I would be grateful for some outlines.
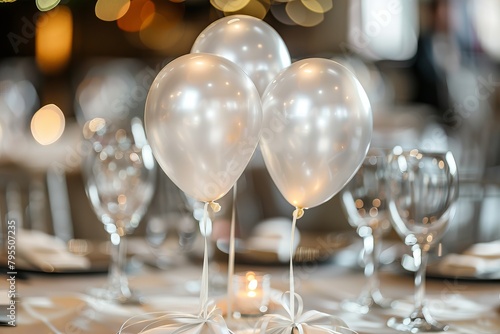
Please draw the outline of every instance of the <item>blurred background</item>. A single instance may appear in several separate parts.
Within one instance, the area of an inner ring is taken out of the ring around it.
[[[497,210],[500,204],[500,40],[500,3],[496,0],[282,0],[126,0],[106,1],[0,0],[0,162],[0,210],[18,218],[25,228],[37,229],[56,235],[66,241],[76,238],[107,239],[107,235],[89,205],[82,182],[80,162],[87,149],[82,139],[83,124],[96,117],[127,118],[143,115],[146,95],[155,76],[170,60],[187,53],[200,32],[212,22],[226,15],[247,14],[261,18],[274,27],[286,43],[293,61],[311,57],[332,58],[342,63],[354,72],[367,92],[373,108],[375,130],[371,146],[389,147],[396,145],[436,150],[452,150],[458,162],[461,183],[458,212],[445,238],[459,243],[448,243],[453,250],[463,249],[475,241],[488,241],[500,238],[500,223]],[[292,210],[273,185],[258,152],[238,183],[238,234],[246,236],[258,222],[271,217],[291,217]],[[187,235],[198,228],[180,220],[178,213],[195,211],[196,206],[183,196],[159,169],[157,195],[137,233],[166,233],[166,226],[173,226]],[[337,197],[310,211],[299,221],[298,228],[303,231],[350,231]],[[227,225],[231,209],[231,193],[221,201],[223,211],[214,219]],[[223,227],[218,232],[214,225],[214,234],[228,232]]]

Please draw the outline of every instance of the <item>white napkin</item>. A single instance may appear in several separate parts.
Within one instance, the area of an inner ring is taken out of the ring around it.
[[[290,250],[291,236],[292,222],[290,219],[283,217],[278,217],[276,218],[269,218],[257,224],[247,242],[247,248],[276,253],[280,262],[285,262],[290,260]],[[294,236],[294,242],[293,249],[296,249],[300,241],[300,232],[296,228]]]
[[[500,240],[496,240],[496,241],[481,243],[474,244],[465,251],[464,250],[464,254],[483,258],[488,259],[500,259]]]
[[[19,230],[17,237],[16,255],[18,260],[26,262],[38,269],[48,272],[71,270],[82,270],[90,268],[91,263],[87,257],[74,254],[69,252],[65,242],[58,238],[39,231],[31,230]]]
[[[498,273],[500,277],[500,240],[495,241],[486,243],[478,243],[471,246],[461,254],[456,254],[454,253],[446,255],[440,263],[440,269],[441,273],[467,277],[475,277]]]

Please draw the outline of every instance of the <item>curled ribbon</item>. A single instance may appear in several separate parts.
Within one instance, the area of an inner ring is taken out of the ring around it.
[[[295,294],[295,298],[297,303],[297,311],[292,310],[287,303],[288,298],[284,297],[291,292],[287,292],[283,294],[281,304],[288,315],[274,314],[268,314],[263,316],[256,325],[256,329],[260,328],[260,334],[293,334],[295,329],[300,334],[310,334],[318,331],[322,333],[333,334],[357,334],[357,332],[349,328],[343,320],[328,314],[314,310],[303,313],[303,301],[299,294]]]
[[[117,334],[129,333],[132,331],[136,333],[175,334],[231,334],[233,333],[229,330],[219,309],[213,307],[205,316],[176,312],[151,312],[129,318],[121,327]],[[148,319],[140,319],[138,318],[151,316],[154,318]]]

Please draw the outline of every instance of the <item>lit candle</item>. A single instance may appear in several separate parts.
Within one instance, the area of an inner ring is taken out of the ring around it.
[[[258,273],[250,271],[245,273],[235,273],[233,280],[233,291],[234,301],[233,305],[235,317],[246,316],[259,316],[267,312],[269,304],[270,290],[270,274]]]

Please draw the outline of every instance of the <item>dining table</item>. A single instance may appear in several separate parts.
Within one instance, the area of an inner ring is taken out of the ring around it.
[[[31,271],[18,272],[14,279],[15,303],[14,320],[4,317],[4,326],[0,326],[0,333],[17,334],[45,333],[68,334],[134,333],[121,327],[136,317],[159,315],[170,312],[183,312],[195,315],[200,309],[200,282],[203,264],[200,260],[178,254],[176,260],[160,268],[139,257],[131,257],[128,273],[130,287],[141,294],[141,302],[129,305],[106,301],[93,297],[89,291],[106,283],[107,276],[106,271],[87,272],[51,273]],[[400,265],[388,265],[381,268],[379,273],[381,293],[392,301],[390,308],[373,308],[366,315],[347,311],[340,306],[343,300],[356,297],[366,283],[362,268],[345,265],[334,258],[325,261],[305,261],[295,264],[293,270],[294,290],[303,299],[303,312],[314,310],[341,320],[352,330],[360,334],[371,333],[384,334],[397,333],[386,324],[391,316],[407,316],[412,310],[414,287],[414,274],[401,269]],[[426,300],[434,319],[450,325],[448,333],[476,333],[489,334],[500,333],[500,279],[463,279],[459,277],[429,276],[426,281]],[[257,326],[260,316],[234,318],[234,312],[228,314],[228,278],[236,272],[261,272],[270,275],[272,294],[267,313],[280,313],[283,308],[279,301],[290,288],[290,268],[286,263],[276,265],[236,262],[229,274],[227,257],[209,259],[208,266],[209,297],[224,318],[230,331],[259,330]],[[0,281],[0,290],[12,290],[8,276]],[[5,310],[10,303],[3,298],[2,306]]]

